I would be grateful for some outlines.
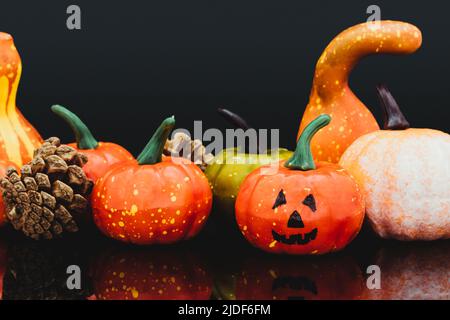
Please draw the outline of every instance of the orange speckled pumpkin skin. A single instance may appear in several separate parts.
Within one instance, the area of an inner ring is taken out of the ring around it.
[[[420,30],[411,24],[397,21],[379,21],[360,24],[347,29],[337,36],[327,47],[317,63],[309,102],[305,110],[299,129],[297,138],[307,125],[319,115],[324,113],[329,114],[332,118],[330,125],[317,133],[312,141],[312,152],[315,160],[338,163],[342,154],[351,143],[359,137],[367,133],[379,130],[379,126],[371,113],[363,103],[357,98],[348,85],[349,75],[360,59],[368,55],[385,53],[400,54],[411,54],[421,46],[422,38]]]
[[[203,173],[195,164],[185,159],[177,159],[172,161],[171,157],[163,157],[163,161],[152,165],[140,165],[135,161],[115,165],[108,173],[97,181],[92,194],[92,206],[95,223],[104,234],[112,238],[125,242],[143,245],[172,243],[195,236],[204,225],[211,210],[212,202],[212,193],[207,179]]]
[[[357,235],[361,227],[364,216],[364,202],[356,182],[338,165],[326,163],[317,163],[315,170],[304,171],[290,170],[284,167],[282,161],[277,173],[266,175],[263,170],[270,168],[266,166],[256,170],[249,175],[242,184],[236,202],[236,217],[240,230],[247,240],[254,246],[271,253],[302,254],[323,254],[342,249]],[[287,237],[300,233],[304,235],[313,231],[317,228],[317,236],[307,244],[286,244],[275,240],[271,230]],[[303,228],[288,228],[288,223],[295,210],[299,214],[304,224]],[[315,198],[316,212],[302,203],[310,194]],[[287,203],[273,209],[277,196],[282,189]]]
[[[94,282],[94,293],[97,300],[206,300],[210,298],[212,289],[212,280],[207,270],[201,261],[195,256],[187,252],[160,250],[151,250],[139,251],[127,249],[116,252],[109,252],[98,261],[95,269]]]
[[[16,106],[16,97],[22,69],[21,60],[13,41],[13,38],[8,34],[0,32],[0,159],[10,161],[14,163],[19,167],[31,160],[35,149],[39,147],[42,142],[42,138],[38,133],[23,116]]]
[[[0,159],[0,178],[4,177],[8,168],[11,167],[16,168],[14,169],[19,170],[17,166],[13,163],[8,161],[1,161]],[[6,224],[5,207],[3,199],[3,198],[0,194],[0,227]]]
[[[84,154],[88,157],[88,161],[83,167],[84,172],[86,173],[87,177],[94,181],[96,181],[101,177],[111,168],[111,166],[117,163],[126,161],[130,161],[134,159],[132,155],[124,148],[117,144],[108,142],[99,142],[97,147],[94,149],[78,149],[76,143],[70,143],[69,145]]]

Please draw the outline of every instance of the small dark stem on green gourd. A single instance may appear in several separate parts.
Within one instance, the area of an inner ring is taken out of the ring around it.
[[[155,164],[161,162],[165,143],[170,133],[173,129],[175,125],[175,120],[174,115],[164,120],[155,132],[152,137],[143,150],[137,159],[139,165],[144,165]]]
[[[383,129],[388,130],[404,130],[409,128],[410,126],[409,122],[407,121],[395,99],[392,95],[386,85],[381,84],[377,86],[377,94],[384,113],[384,122]]]
[[[98,141],[94,137],[89,129],[82,121],[78,116],[64,107],[59,105],[53,105],[51,108],[52,112],[54,113],[64,120],[71,128],[75,136],[78,149],[86,150],[87,149],[96,149],[98,145]]]
[[[241,129],[245,131],[253,128],[242,118],[242,117],[235,113],[227,109],[223,108],[218,108],[217,111],[222,117],[239,129]],[[256,144],[256,152],[257,154],[260,150],[260,144],[259,137],[257,137]]]
[[[235,113],[227,109],[223,108],[218,108],[217,111],[220,115],[232,124],[238,128],[245,130],[247,130],[251,128],[243,118]]]
[[[316,169],[316,167],[312,156],[310,142],[314,135],[322,128],[328,125],[331,121],[331,117],[326,114],[322,114],[315,119],[311,122],[306,127],[303,131],[297,143],[297,146],[293,155],[290,159],[286,161],[284,166],[289,169],[307,171]]]

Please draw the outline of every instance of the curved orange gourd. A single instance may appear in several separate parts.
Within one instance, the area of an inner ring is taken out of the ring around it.
[[[330,125],[316,134],[312,141],[312,151],[315,160],[319,161],[338,162],[342,154],[351,143],[359,137],[365,134],[379,129],[377,122],[369,110],[356,96],[350,88],[348,82],[351,71],[361,59],[369,55],[385,53],[398,54],[411,54],[421,46],[422,38],[420,30],[411,24],[397,21],[378,21],[363,23],[352,27],[342,32],[330,43],[322,54],[317,63],[309,102],[305,110],[300,126],[297,138],[307,125],[318,116],[324,113],[329,114],[332,118]]]
[[[22,69],[21,59],[14,44],[12,36],[6,33],[0,32],[0,160],[5,160],[13,162],[19,167],[23,164],[31,160],[35,149],[42,143],[42,139],[39,134],[29,123],[23,116],[16,106],[16,97]]]

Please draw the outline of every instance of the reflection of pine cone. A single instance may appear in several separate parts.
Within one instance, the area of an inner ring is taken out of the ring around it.
[[[45,243],[24,241],[12,244],[8,249],[8,259],[7,266],[3,280],[3,300],[75,300],[84,299],[91,295],[91,279],[87,276],[86,255],[85,251],[81,252],[78,244],[74,244],[63,242],[55,242],[51,244]],[[81,289],[74,289],[70,290],[67,286],[67,279],[69,275],[66,268],[71,265],[76,265],[80,267],[81,273],[81,280],[80,278]]]
[[[200,167],[203,170],[205,170],[208,164],[213,160],[214,156],[210,153],[206,153],[206,148],[199,139],[193,140],[186,134],[181,132],[174,133],[173,140],[167,139],[164,149],[164,154],[174,156],[186,158],[190,160]]]
[[[3,194],[7,211],[6,215],[16,230],[22,230],[25,235],[34,239],[49,239],[61,235],[63,231],[74,232],[78,231],[78,225],[74,218],[88,208],[88,198],[93,186],[93,182],[87,178],[81,167],[87,162],[87,157],[69,146],[60,144],[59,138],[49,138],[35,151],[33,160],[21,168],[21,176],[13,169],[8,170],[5,178],[1,179],[1,186],[4,190]]]

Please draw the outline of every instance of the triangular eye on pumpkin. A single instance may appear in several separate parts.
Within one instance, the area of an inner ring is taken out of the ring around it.
[[[303,201],[302,203],[306,206],[308,206],[314,213],[317,210],[316,205],[315,199],[313,195],[311,194],[309,194]]]
[[[278,194],[274,204],[272,208],[272,209],[276,209],[278,207],[287,203],[284,192],[285,191],[281,190],[280,191]]]

